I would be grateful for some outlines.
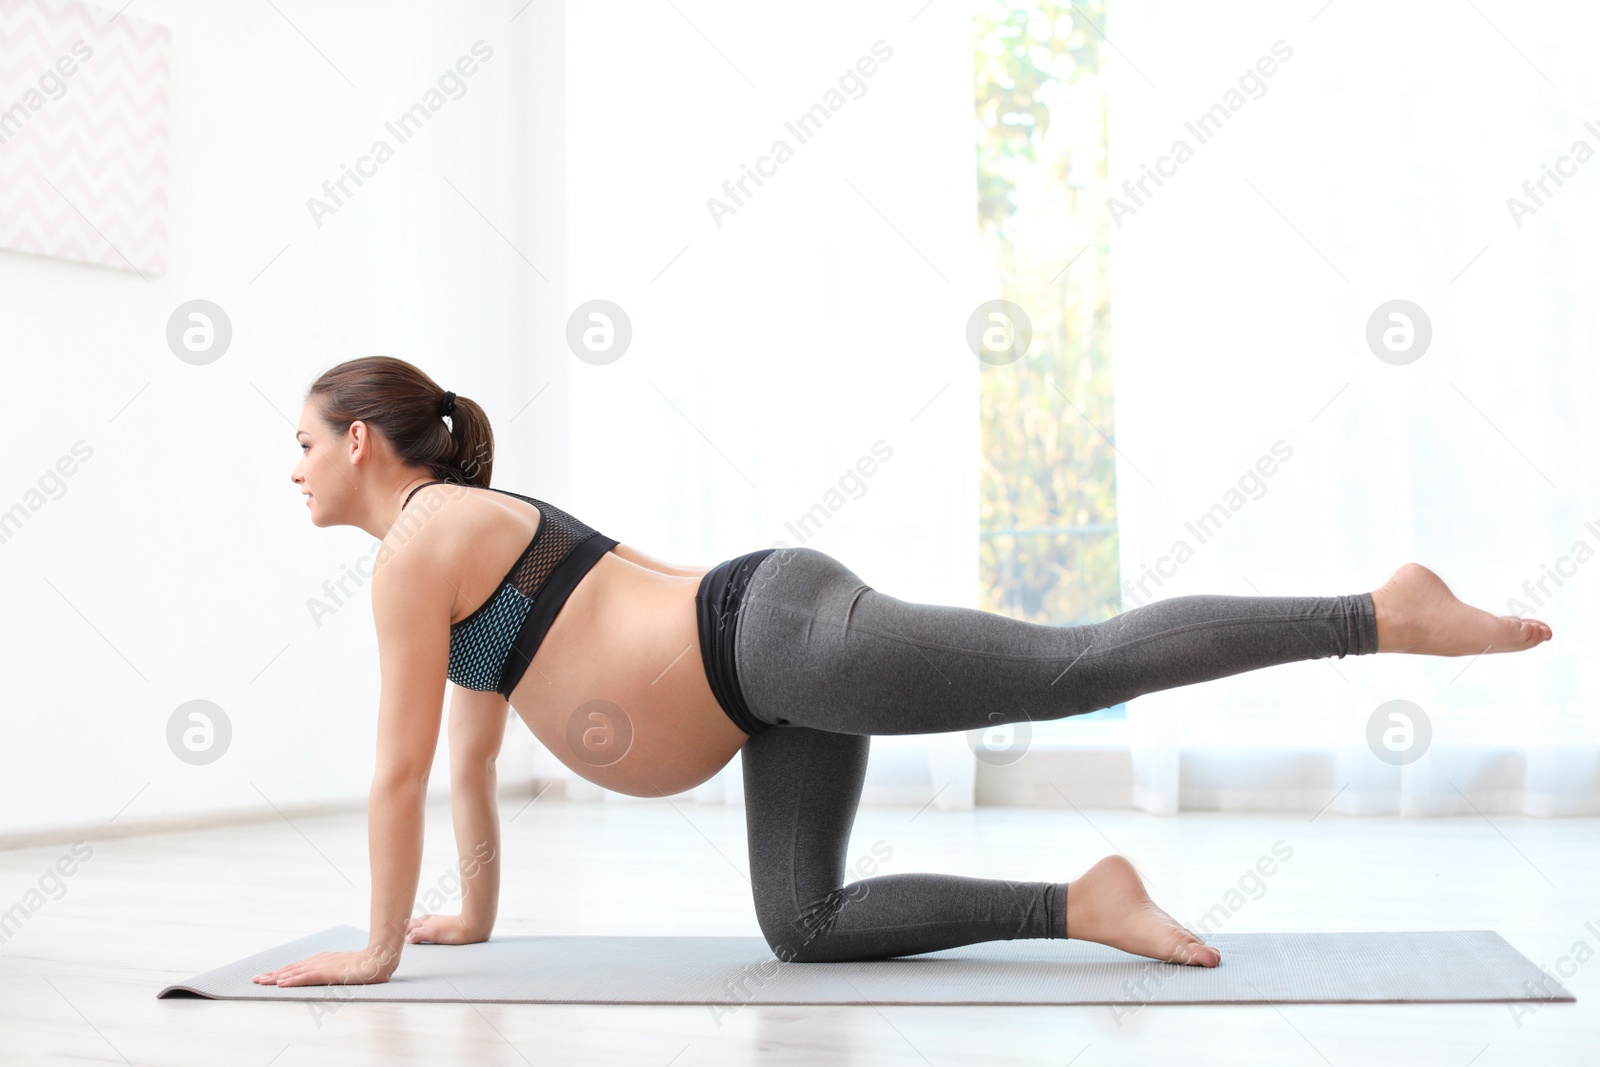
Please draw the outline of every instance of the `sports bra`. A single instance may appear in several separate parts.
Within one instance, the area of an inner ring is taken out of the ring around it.
[[[559,508],[528,496],[499,489],[473,486],[510,495],[534,505],[541,516],[534,536],[495,591],[470,615],[451,625],[447,678],[458,686],[478,691],[495,691],[509,699],[558,613],[584,576],[619,541],[605,536]],[[462,484],[436,480],[415,487],[402,504],[402,511],[416,491],[430,484]]]

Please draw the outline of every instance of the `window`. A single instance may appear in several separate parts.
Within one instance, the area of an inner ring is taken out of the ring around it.
[[[1064,626],[1099,621],[1121,612],[1116,501],[1108,257],[1106,93],[1102,76],[1102,37],[1084,18],[1103,26],[1104,1],[996,0],[981,8],[976,19],[977,180],[981,247],[986,251],[996,300],[977,310],[968,336],[981,335],[980,406],[980,607],[1028,621]],[[1086,719],[1124,719],[1125,707],[1036,725],[1035,737],[1067,737]]]

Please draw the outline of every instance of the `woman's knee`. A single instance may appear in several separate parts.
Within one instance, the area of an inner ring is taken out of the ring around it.
[[[834,929],[840,914],[850,903],[863,897],[865,893],[853,887],[862,885],[858,882],[829,892],[810,904],[797,909],[770,902],[757,901],[757,919],[770,949],[782,962],[835,962],[876,957],[861,955],[859,947],[848,944],[852,939],[836,933]]]
[[[765,935],[767,942],[774,955],[783,963],[809,963],[857,961],[882,957],[868,953],[863,953],[859,947],[848,943],[848,940],[825,931],[808,932],[789,932]]]

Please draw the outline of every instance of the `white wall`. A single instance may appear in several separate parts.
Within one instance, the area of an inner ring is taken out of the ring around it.
[[[0,251],[0,303],[11,426],[0,468],[0,509],[11,507],[80,439],[93,454],[0,550],[5,741],[0,747],[0,833],[50,827],[363,798],[371,778],[378,666],[366,584],[318,627],[306,604],[376,544],[360,530],[314,528],[288,475],[298,456],[292,436],[305,389],[320,370],[349,357],[378,353],[404,357],[487,408],[499,437],[496,484],[530,483],[561,463],[556,420],[536,440],[531,419],[509,420],[532,394],[527,266],[446,181],[451,182],[533,259],[522,128],[529,15],[512,25],[499,5],[279,4],[293,26],[268,4],[143,1],[130,13],[172,27],[168,273],[156,277]],[[495,51],[452,100],[319,230],[305,202],[384,133],[382,124],[417,100],[479,38]],[[234,325],[231,350],[207,367],[179,362],[165,344],[166,319],[178,304],[199,297],[221,304]],[[166,748],[165,723],[176,706],[197,697],[221,705],[233,725],[231,749],[209,767],[183,763]]]
[[[962,338],[975,291],[971,14],[966,5],[793,11],[699,4],[688,19],[668,5],[469,4],[196,4],[143,0],[132,13],[173,29],[168,272],[159,278],[0,252],[0,294],[17,431],[0,465],[0,507],[9,506],[81,438],[94,454],[0,551],[0,588],[16,608],[0,625],[7,744],[0,748],[0,833],[310,806],[364,801],[374,745],[378,665],[366,585],[318,628],[306,604],[373,550],[360,530],[314,528],[288,475],[297,458],[292,425],[310,380],[332,363],[371,352],[405,357],[487,408],[497,431],[496,485],[535,493],[661,558],[706,564],[794,537],[784,525],[820,501],[880,438],[895,455],[805,543],[834,554],[876,587],[901,598],[976,604],[976,360]],[[748,206],[716,228],[704,204],[881,39],[895,54]],[[481,37],[495,52],[454,100],[319,229],[305,205]],[[866,799],[970,805],[973,758],[961,734],[877,742]],[[567,352],[563,331],[572,306],[598,295],[624,304],[635,322],[634,348],[616,365],[590,366]],[[168,315],[194,297],[221,304],[234,324],[232,349],[204,368],[178,361],[164,342]],[[165,744],[167,717],[192,698],[220,704],[235,732],[225,757],[206,767],[181,763]],[[507,782],[554,766],[515,722],[501,770]]]

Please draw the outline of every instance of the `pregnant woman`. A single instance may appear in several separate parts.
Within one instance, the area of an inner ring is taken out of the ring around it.
[[[484,942],[494,926],[500,877],[495,765],[509,705],[554,755],[584,779],[625,794],[662,797],[694,788],[741,754],[755,912],[769,947],[785,962],[881,959],[1000,939],[1074,937],[1173,962],[1216,967],[1221,953],[1154,905],[1128,861],[1107,855],[1073,881],[1017,881],[925,873],[890,874],[844,883],[847,846],[873,735],[951,732],[1093,712],[1143,694],[1293,661],[1388,652],[1455,656],[1524,650],[1552,637],[1541,621],[1494,615],[1464,604],[1426,567],[1406,563],[1373,592],[1299,597],[1175,596],[1090,625],[1055,627],[972,609],[907,602],[870,587],[842,563],[813,548],[760,549],[707,568],[671,566],[606,536],[549,502],[489,487],[494,440],[483,410],[400,359],[367,356],[333,367],[311,385],[296,432],[302,455],[291,475],[316,526],[355,525],[382,541],[371,581],[381,680],[376,765],[368,803],[372,898],[369,946],[362,952],[322,953],[255,977],[258,983],[286,986],[387,981],[406,942]],[[411,917],[419,880],[426,785],[437,745],[446,679],[455,682],[450,711],[451,800],[464,889],[461,914]]]

